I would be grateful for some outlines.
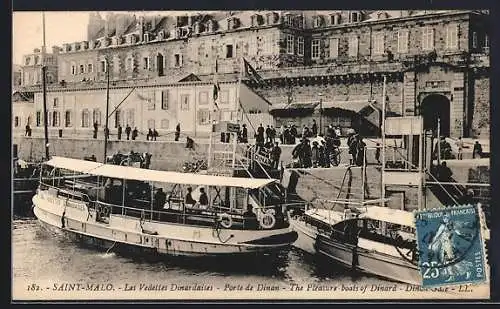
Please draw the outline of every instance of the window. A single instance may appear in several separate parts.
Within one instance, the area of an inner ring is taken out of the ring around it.
[[[289,26],[294,26],[293,21],[294,19],[292,15],[291,14],[287,14],[285,17],[285,24]]]
[[[52,126],[55,127],[59,127],[60,125],[60,115],[58,111],[53,111],[52,114]]]
[[[19,118],[20,117],[16,116],[14,118],[14,126],[17,127],[19,126]]]
[[[72,125],[72,115],[71,110],[70,112],[69,110],[65,112],[65,127],[71,127]]]
[[[316,28],[321,27],[322,25],[322,18],[319,16],[315,16],[313,20],[313,27]]]
[[[82,127],[88,127],[90,126],[89,119],[90,121],[89,117],[89,113],[88,109],[84,109],[82,112]]]
[[[229,102],[229,93],[226,89],[225,91],[221,91],[220,94],[220,104],[225,105],[223,104],[228,104]]]
[[[201,125],[205,125],[210,124],[210,115],[209,110],[203,109],[198,111],[198,124]]]
[[[76,75],[76,65],[71,65],[71,73],[72,75]]]
[[[472,35],[472,48],[477,48],[478,44],[477,37],[477,32],[473,32]]]
[[[350,19],[351,19],[350,21],[354,23],[355,22],[359,22],[360,20],[360,14],[357,12],[352,12],[350,15]]]
[[[121,115],[121,110],[117,109],[115,112],[115,122],[114,127],[117,128],[119,124],[120,125],[122,124],[121,121],[122,116]]]
[[[175,54],[174,57],[174,66],[177,67],[181,67],[182,65],[182,55],[180,54]]]
[[[145,33],[144,36],[144,40],[145,42],[149,42],[149,33]]]
[[[233,45],[231,44],[226,44],[226,58],[233,58]]]
[[[94,109],[93,112],[93,123],[98,123],[96,124],[101,125],[101,113],[99,109]]]
[[[254,27],[259,25],[258,22],[258,15],[255,14],[251,16],[251,26]]]
[[[374,51],[373,49],[374,54],[379,55],[384,53],[384,34],[376,34],[374,38]]]
[[[204,92],[200,92],[199,95],[199,104],[202,105],[208,104],[208,94],[205,90]]]
[[[434,29],[430,27],[424,27],[422,31],[422,49],[425,50],[432,50],[434,47]]]
[[[358,37],[356,36],[351,36],[349,40],[348,53],[350,57],[357,57],[358,55]]]
[[[85,66],[84,65],[80,65],[80,74],[84,74],[85,72]]]
[[[298,47],[297,48],[297,54],[300,56],[304,56],[304,38],[300,36],[299,35],[297,42]]]
[[[273,39],[272,35],[268,35],[263,37],[262,36],[263,44],[263,53],[266,54],[272,54],[273,52]]]
[[[330,58],[338,58],[339,44],[339,39],[337,38],[330,38],[330,44],[329,48]]]
[[[169,120],[167,119],[162,119],[161,122],[161,128],[164,129],[169,129]]]
[[[398,45],[397,49],[399,53],[407,53],[408,51],[408,37],[409,33],[408,30],[402,30],[398,31]]]
[[[150,68],[150,61],[149,57],[144,57],[143,60],[143,69],[149,70]]]
[[[335,15],[331,15],[331,24],[334,25],[339,25],[341,22],[341,18],[340,14],[333,14]]]
[[[37,127],[41,126],[42,122],[42,113],[41,111],[37,111],[36,114],[36,125]]]
[[[155,120],[153,119],[149,119],[147,123],[148,127],[148,129],[154,129],[155,127]]]
[[[457,49],[458,47],[458,25],[448,25],[446,29],[446,48],[449,49]]]
[[[189,95],[181,95],[181,107],[180,105],[181,110],[188,111],[189,111]]]
[[[136,126],[135,125],[135,110],[133,109],[128,109],[127,114],[127,123],[132,127]]]
[[[311,58],[314,59],[319,59],[320,55],[320,40],[316,39],[314,40],[312,40],[311,49]]]
[[[167,110],[168,108],[168,90],[165,90],[161,92],[161,107],[163,110]]]
[[[58,102],[59,104],[58,98],[54,98],[53,101],[53,106],[54,108],[58,108],[59,106]]]
[[[107,72],[107,65],[106,60],[101,60],[100,63],[100,72],[104,73]]]
[[[87,72],[90,73],[94,72],[93,71],[93,65],[94,64],[90,63],[89,62]]]
[[[294,36],[292,35],[287,35],[286,38],[287,48],[286,50],[288,54],[294,54]]]
[[[127,58],[127,60],[126,67],[128,71],[133,71],[133,59],[131,57]]]

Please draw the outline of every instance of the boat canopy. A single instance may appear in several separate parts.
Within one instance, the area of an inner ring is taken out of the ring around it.
[[[415,220],[413,212],[406,211],[397,209],[392,209],[387,207],[373,206],[368,206],[364,212],[359,216],[362,218],[370,219],[411,227],[415,227]]]
[[[99,163],[75,159],[71,159],[62,157],[52,157],[46,164],[54,167],[77,171],[83,173],[113,178],[122,179],[157,182],[190,185],[219,186],[255,189],[262,187],[274,182],[274,179],[259,179],[235,177],[228,177],[174,172],[153,170],[140,168]]]

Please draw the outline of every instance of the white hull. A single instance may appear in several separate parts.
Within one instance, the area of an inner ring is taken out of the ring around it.
[[[319,234],[315,227],[298,220],[292,218],[291,223],[292,228],[298,232],[298,240],[292,245],[312,254],[318,253],[328,257],[335,261],[347,267],[351,267],[365,272],[387,278],[393,280],[417,285],[421,285],[421,278],[417,266],[410,263],[399,256],[397,256],[342,243],[331,239],[325,235]]]
[[[160,254],[179,256],[223,255],[272,252],[288,247],[296,238],[295,233],[288,228],[273,230],[254,230],[216,229],[211,227],[187,225],[174,223],[143,220],[139,218],[125,216],[118,214],[111,214],[107,224],[96,221],[94,213],[88,211],[86,205],[79,201],[67,201],[62,198],[55,197],[46,191],[41,191],[33,197],[34,213],[38,220],[45,226],[58,229],[85,237],[95,238],[113,243],[118,243],[154,251]],[[266,237],[283,235],[283,240],[270,240]]]

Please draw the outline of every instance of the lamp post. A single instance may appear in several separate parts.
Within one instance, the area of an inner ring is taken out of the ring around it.
[[[322,122],[323,114],[323,109],[322,98],[323,94],[322,93],[318,93],[318,95],[320,98],[319,105],[320,103],[320,109],[319,126],[319,134],[322,134],[323,128]]]

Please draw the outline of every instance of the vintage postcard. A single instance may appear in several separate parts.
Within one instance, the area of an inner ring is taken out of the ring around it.
[[[257,10],[251,11],[171,11],[13,12],[12,107],[13,168],[12,241],[12,300],[289,300],[489,300],[491,260],[489,256],[491,191],[490,184],[490,12],[482,10],[347,10],[318,11]]]

